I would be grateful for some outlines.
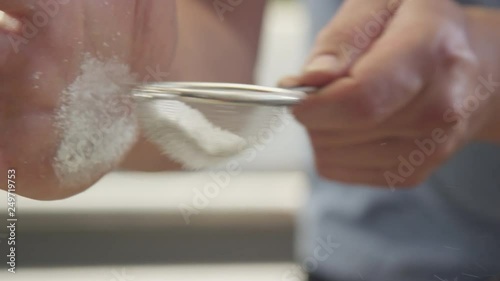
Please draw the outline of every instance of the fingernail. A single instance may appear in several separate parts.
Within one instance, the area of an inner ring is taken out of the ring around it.
[[[312,60],[309,64],[305,67],[304,72],[322,72],[335,73],[341,70],[342,66],[341,63],[337,57],[332,55],[321,55]]]
[[[285,88],[291,88],[300,86],[300,80],[296,77],[286,77],[279,81],[279,86]]]
[[[0,11],[0,29],[3,29],[9,32],[18,32],[21,28],[21,22],[15,18],[2,11]]]

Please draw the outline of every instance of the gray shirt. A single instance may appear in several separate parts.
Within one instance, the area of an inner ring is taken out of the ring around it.
[[[313,175],[311,179],[313,187],[308,204],[301,217],[298,238],[299,261],[304,269],[324,277],[328,280],[353,281],[438,281],[442,280],[475,281],[500,273],[500,146],[476,143],[468,146],[437,171],[423,184],[415,189],[400,191],[384,190],[358,186],[349,186],[325,180]],[[319,30],[331,17],[340,1],[324,0],[309,0],[313,13],[313,27]],[[460,1],[469,4],[473,3],[500,6],[500,0],[482,1]]]

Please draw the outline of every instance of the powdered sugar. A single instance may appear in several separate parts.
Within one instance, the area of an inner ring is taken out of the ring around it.
[[[66,90],[62,96],[62,104],[56,118],[56,125],[61,137],[61,142],[54,161],[54,170],[63,186],[76,187],[83,184],[88,184],[118,164],[134,143],[138,134],[138,126],[133,110],[133,103],[130,97],[128,86],[136,80],[131,74],[128,66],[114,59],[104,62],[87,55],[81,67],[81,74]]]
[[[174,160],[184,165],[184,167],[191,169],[201,169],[213,166],[225,160],[242,152],[247,146],[247,142],[242,138],[228,131],[222,129],[215,126],[209,121],[197,110],[180,101],[175,101],[166,100],[162,101],[143,101],[138,108],[141,125],[149,139],[161,148],[164,153]]]
[[[61,106],[56,117],[56,124],[61,140],[54,162],[54,170],[62,185],[68,187],[77,187],[88,184],[117,165],[134,143],[138,135],[138,124],[133,100],[128,88],[135,80],[128,67],[116,60],[102,61],[87,55],[81,67],[81,75],[63,92]],[[199,111],[179,101],[150,101],[139,103],[138,110],[140,123],[147,137],[160,148],[166,155],[190,169],[200,169],[213,166],[238,154],[247,148],[247,141],[241,137],[214,125]]]

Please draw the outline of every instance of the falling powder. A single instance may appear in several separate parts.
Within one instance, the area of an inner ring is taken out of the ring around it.
[[[81,75],[62,93],[61,107],[56,116],[56,124],[61,140],[54,162],[54,170],[60,181],[62,186],[73,187],[91,183],[99,176],[115,167],[133,145],[138,136],[138,127],[128,87],[135,80],[128,66],[114,59],[104,62],[86,55],[81,68]]]
[[[220,128],[211,123],[201,112],[182,102],[171,100],[167,100],[159,101],[151,101],[141,102],[138,108],[139,119],[146,135],[151,141],[160,147],[163,152],[173,160],[182,164],[185,168],[197,170],[215,166],[240,153],[247,148],[247,141],[241,137],[229,131]]]
[[[190,169],[202,169],[216,165],[242,152],[248,145],[247,141],[239,136],[212,124],[202,113],[186,104],[178,101],[163,101],[141,102],[136,109],[127,85],[133,84],[135,80],[128,67],[116,60],[104,62],[87,55],[81,67],[81,74],[62,94],[62,105],[56,117],[56,124],[61,137],[61,142],[54,161],[54,169],[63,186],[74,187],[90,183],[96,178],[115,167],[133,145],[138,136],[138,122],[135,112],[137,108],[140,124],[147,137],[161,149],[166,155]]]

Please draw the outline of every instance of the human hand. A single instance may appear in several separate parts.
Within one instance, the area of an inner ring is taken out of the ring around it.
[[[484,72],[483,57],[478,53],[477,42],[470,40],[475,31],[466,10],[452,1],[418,0],[375,0],[369,1],[347,0],[338,14],[319,36],[309,62],[300,76],[287,78],[282,81],[282,86],[321,86],[321,90],[293,109],[297,119],[307,127],[314,149],[318,172],[326,178],[348,183],[378,186],[403,187],[414,186],[422,182],[438,167],[464,145],[473,140],[480,139],[498,105],[498,95],[495,90],[500,84],[492,81],[491,73]]]
[[[175,46],[175,0],[118,0],[98,1],[76,0],[0,0],[0,9],[23,23],[24,27],[16,32],[4,27],[0,34],[0,181],[7,182],[7,169],[17,169],[16,192],[21,195],[38,199],[57,199],[71,196],[87,188],[116,166],[135,142],[137,127],[132,111],[128,111],[130,100],[125,96],[128,87],[119,83],[130,82],[128,72],[136,74],[138,79],[145,77],[150,69],[168,70]],[[100,82],[86,80],[78,84],[79,90],[68,89],[82,73],[81,66],[92,56],[93,68],[103,77],[93,77]]]

